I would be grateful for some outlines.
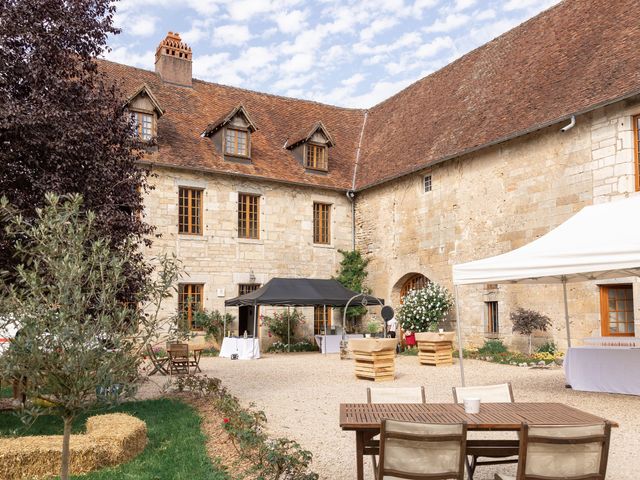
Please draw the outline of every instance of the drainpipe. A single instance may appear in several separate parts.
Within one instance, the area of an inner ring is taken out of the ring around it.
[[[570,121],[570,123],[568,124],[560,130],[563,134],[564,133],[568,131],[573,128],[576,124],[576,119],[575,115],[572,115]]]
[[[355,193],[352,189],[346,192],[347,199],[348,198],[349,199],[351,203],[352,217],[352,250],[356,251],[355,250],[356,246],[355,227]]]

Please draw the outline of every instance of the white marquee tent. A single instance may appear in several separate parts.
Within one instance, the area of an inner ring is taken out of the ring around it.
[[[564,288],[565,315],[568,346],[571,347],[566,283],[633,276],[640,276],[640,194],[626,199],[587,207],[545,235],[518,249],[496,256],[453,266],[453,282],[455,287],[458,345],[462,345],[458,297],[458,286],[473,284],[505,284],[526,283],[541,284],[562,283]],[[462,361],[462,349],[459,347],[462,382],[464,386],[464,371]]]

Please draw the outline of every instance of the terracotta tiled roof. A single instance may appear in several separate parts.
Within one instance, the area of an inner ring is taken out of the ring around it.
[[[335,142],[327,129],[321,121],[317,121],[310,129],[308,126],[297,131],[297,132],[290,136],[287,143],[287,148],[292,148],[301,143],[307,141],[319,130],[324,134],[328,141],[328,146],[334,146]]]
[[[164,164],[346,190],[354,186],[359,190],[425,168],[432,164],[528,133],[640,92],[640,57],[637,46],[640,33],[640,0],[566,0],[414,84],[368,111],[357,168],[356,157],[366,111],[340,108],[307,101],[292,99],[194,80],[192,89],[164,83],[155,73],[105,61],[99,62],[110,77],[121,81],[126,96],[146,84],[165,113],[158,122],[158,152],[151,154],[148,160]],[[252,134],[252,163],[248,164],[225,161],[209,139],[199,136],[217,119],[224,119],[237,105],[243,105],[259,129]],[[329,172],[321,175],[308,173],[284,146],[307,134],[306,127],[321,121],[336,142],[329,154]]]
[[[640,36],[640,0],[566,0],[418,82],[370,110],[363,140],[363,149],[356,176],[359,189],[417,170],[439,161],[567,119],[574,113],[580,113],[640,91],[640,56],[637,49]]]
[[[165,83],[153,72],[102,60],[99,67],[112,79],[119,82],[126,98],[146,83],[165,113],[158,121],[158,151],[150,154],[146,160],[156,163],[238,175],[254,176],[266,179],[345,190],[351,189],[352,184],[354,161],[361,130],[364,114],[362,110],[340,108],[312,102],[265,94],[194,80],[192,89]],[[216,150],[212,140],[200,136],[211,123],[226,116],[241,103],[259,130],[252,133],[251,146],[252,164],[247,164],[225,160]],[[333,134],[337,144],[329,151],[329,171],[325,174],[308,173],[284,145],[288,138],[298,130],[301,125],[312,125],[320,119]]]
[[[214,133],[220,128],[221,128],[229,122],[239,113],[243,115],[247,121],[249,125],[249,130],[253,132],[257,130],[257,126],[253,122],[248,114],[242,104],[236,106],[232,111],[222,116],[215,121],[208,125],[202,135],[208,136]]]

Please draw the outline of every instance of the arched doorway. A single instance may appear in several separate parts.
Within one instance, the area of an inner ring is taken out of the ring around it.
[[[417,273],[418,274],[413,274],[405,280],[400,289],[400,303],[402,303],[405,295],[411,290],[418,290],[424,288],[430,281],[427,277],[421,274]]]

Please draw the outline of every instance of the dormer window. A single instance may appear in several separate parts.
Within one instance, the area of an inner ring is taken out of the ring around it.
[[[228,113],[209,125],[201,136],[210,139],[218,152],[224,156],[225,160],[234,161],[242,163],[249,163],[251,156],[251,134],[257,130],[255,125],[242,105],[238,105]]]
[[[245,130],[241,130],[232,128],[226,128],[225,133],[225,154],[234,156],[249,157],[249,132]]]
[[[143,84],[127,99],[126,104],[127,109],[130,113],[135,127],[135,133],[141,141],[147,142],[153,139],[157,134],[157,121],[164,113],[154,96],[147,85]]]
[[[330,134],[322,122],[318,121],[312,127],[300,131],[296,134],[289,137],[285,146],[309,173],[323,173],[329,171],[329,148],[334,146],[335,144]]]
[[[304,163],[306,168],[325,171],[328,170],[327,153],[327,148],[325,145],[321,145],[313,143],[307,143],[305,151],[305,161]]]
[[[135,128],[138,136],[141,140],[146,141],[151,140],[154,135],[154,123],[155,115],[150,113],[132,111],[132,116],[135,123]]]

